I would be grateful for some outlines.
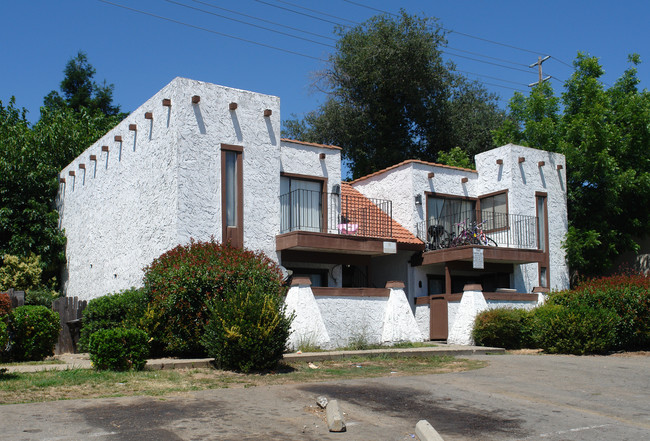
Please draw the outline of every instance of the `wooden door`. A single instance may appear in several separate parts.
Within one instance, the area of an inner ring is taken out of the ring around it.
[[[448,302],[444,295],[432,295],[430,298],[430,340],[446,340],[448,336]]]

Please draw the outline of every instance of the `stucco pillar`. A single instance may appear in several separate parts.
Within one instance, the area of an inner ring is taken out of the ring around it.
[[[329,349],[330,345],[330,338],[322,318],[321,313],[311,289],[311,280],[307,277],[297,277],[292,280],[290,288],[285,300],[286,308],[286,314],[294,313],[294,319],[291,326],[291,332],[289,338],[288,345],[291,349],[296,350],[302,345],[318,346],[323,349]]]
[[[464,286],[463,293],[452,328],[449,332],[447,343],[450,344],[470,345],[474,344],[471,334],[476,316],[481,312],[489,308],[482,292],[482,286],[479,284],[468,284]]]
[[[544,304],[546,300],[546,296],[548,295],[549,290],[548,288],[540,287],[534,287],[532,293],[538,295],[537,306],[540,306]]]
[[[382,333],[382,343],[394,343],[404,341],[414,342],[419,341],[423,341],[422,335],[419,329],[418,325],[408,301],[404,290],[405,286],[403,282],[390,281],[386,283],[386,288],[390,290],[389,296],[384,314]]]

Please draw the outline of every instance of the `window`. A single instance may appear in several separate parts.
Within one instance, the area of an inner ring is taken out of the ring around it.
[[[242,163],[243,147],[225,144],[221,144],[221,169],[222,231],[222,240],[224,243],[229,242],[234,247],[243,248],[243,176]]]
[[[444,232],[449,235],[457,233],[463,228],[461,224],[467,225],[477,220],[475,210],[476,204],[475,200],[458,197],[430,194],[427,198],[427,231],[439,235],[444,235]]]
[[[318,232],[322,231],[323,225],[323,181],[316,178],[312,180],[299,177],[285,175],[281,177],[281,194],[280,198],[281,204],[281,233],[298,230]]]
[[[507,191],[479,198],[480,204],[481,220],[483,223],[483,231],[492,231],[506,229],[508,228],[508,216],[507,195]]]

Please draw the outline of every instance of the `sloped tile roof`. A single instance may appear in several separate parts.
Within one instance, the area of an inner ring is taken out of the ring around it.
[[[409,159],[381,170],[375,172],[361,177],[354,180],[350,183],[356,183],[381,174],[404,165],[412,163],[422,164],[424,165],[449,169],[462,171],[466,172],[477,173],[476,170],[464,168],[435,163],[419,160],[413,159]]]
[[[293,143],[297,144],[310,146],[324,148],[339,150],[342,150],[342,148],[337,146],[314,143],[296,140],[285,138],[281,138],[281,141],[284,142]]]
[[[392,229],[392,238],[396,240],[398,244],[410,246],[424,246],[424,243],[409,231],[385,213],[360,192],[352,187],[349,182],[341,182],[341,195],[351,197],[357,198],[366,210],[372,210],[372,216],[367,217],[372,221],[376,222],[383,225],[390,224]],[[371,226],[367,229],[380,231],[382,228],[373,228]],[[349,220],[354,223],[354,218]]]

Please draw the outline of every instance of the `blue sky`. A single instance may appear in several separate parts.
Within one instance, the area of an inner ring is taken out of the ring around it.
[[[28,108],[30,121],[37,120],[43,97],[53,89],[58,89],[66,62],[80,50],[84,50],[97,71],[96,80],[115,84],[115,101],[125,111],[134,110],[177,75],[278,96],[282,99],[282,119],[316,109],[324,95],[313,89],[314,74],[325,67],[325,61],[334,44],[333,23],[350,25],[364,21],[378,12],[369,7],[397,13],[400,7],[411,13],[439,18],[441,25],[450,31],[445,56],[469,77],[481,80],[490,90],[499,94],[503,108],[515,90],[528,91],[527,84],[537,80],[536,70],[526,67],[542,55],[552,55],[543,65],[545,75],[552,75],[554,89],[561,92],[563,82],[572,72],[570,65],[579,50],[599,57],[606,71],[603,81],[610,85],[624,72],[628,52],[637,52],[646,63],[639,67],[642,88],[650,84],[650,25],[650,5],[642,1],[605,2],[597,0],[582,2],[548,0],[543,2],[483,0],[463,1],[445,1],[333,0],[329,1],[295,0],[139,0],[109,0],[115,3],[178,21],[174,22],[128,10],[96,0],[0,1],[0,60],[0,100],[5,104],[13,94],[19,106]],[[297,39],[185,7],[179,3],[302,37]],[[302,54],[298,55],[246,42],[242,39]]]

